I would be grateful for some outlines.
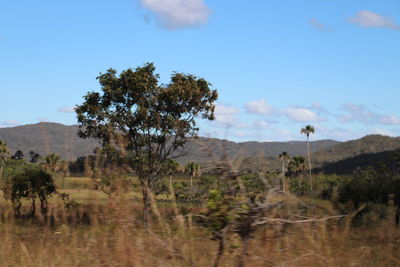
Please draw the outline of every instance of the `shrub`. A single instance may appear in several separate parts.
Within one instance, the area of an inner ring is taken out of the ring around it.
[[[31,209],[30,216],[34,218],[36,209],[36,199],[39,199],[41,212],[44,217],[46,217],[48,212],[47,199],[56,192],[53,176],[39,167],[28,163],[22,164],[19,163],[13,166],[12,162],[6,173],[5,180],[2,185],[2,189],[4,193],[4,197],[13,203],[15,215],[20,216],[21,200],[25,198],[31,202]]]

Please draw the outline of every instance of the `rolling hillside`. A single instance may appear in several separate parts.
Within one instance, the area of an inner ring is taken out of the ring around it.
[[[26,156],[32,150],[42,155],[53,153],[59,154],[63,159],[74,160],[78,157],[92,154],[98,143],[93,140],[86,140],[82,139],[77,136],[78,126],[67,126],[55,123],[39,123],[37,124],[27,125],[9,128],[0,128],[0,139],[6,142],[11,151],[22,150]],[[197,139],[190,139],[185,149],[186,153],[179,160],[182,164],[190,160],[200,162],[214,161],[226,156],[234,159],[239,158],[243,158],[276,156],[283,151],[287,151],[291,155],[300,155],[304,154],[306,147],[306,142],[297,141],[293,142],[248,142],[238,143],[219,139],[198,137]],[[339,143],[332,140],[323,140],[311,142],[311,151],[316,151],[329,148]]]
[[[361,155],[366,154],[371,154],[400,149],[400,137],[393,137],[378,135],[368,135],[363,138],[340,143],[337,144],[328,148],[322,149],[312,154],[313,164],[316,168],[322,166],[327,163],[340,161],[349,158],[354,158]]]

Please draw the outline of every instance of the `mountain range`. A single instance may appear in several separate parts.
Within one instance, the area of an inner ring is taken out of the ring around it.
[[[72,161],[82,156],[92,155],[94,150],[99,144],[96,140],[84,139],[80,138],[77,134],[79,127],[76,125],[68,126],[56,123],[39,123],[7,128],[0,128],[0,139],[6,143],[12,153],[20,149],[27,156],[31,150],[43,156],[53,153],[60,155],[62,159]],[[277,158],[280,153],[284,151],[288,152],[292,156],[306,155],[307,141],[274,142],[236,142],[214,138],[197,137],[199,138],[189,138],[185,148],[186,153],[179,157],[178,161],[182,164],[192,161],[203,163],[214,162],[224,158],[229,158],[233,160],[242,160],[248,164],[256,162],[276,167],[278,162]],[[310,150],[312,153],[312,163],[314,167],[322,167],[328,164],[342,161],[349,158],[356,158],[361,155],[365,154],[378,153],[398,149],[400,149],[400,137],[391,137],[379,135],[369,135],[362,138],[345,142],[340,142],[332,140],[319,140],[310,142]],[[346,161],[347,166],[350,163]]]
[[[27,156],[31,150],[44,156],[53,153],[60,155],[64,160],[74,160],[79,157],[93,154],[94,149],[100,144],[94,140],[80,138],[77,134],[79,129],[77,125],[69,126],[61,124],[44,122],[40,123],[7,128],[0,128],[0,139],[6,143],[12,153],[20,150]],[[185,154],[181,157],[180,161],[194,161],[203,162],[213,158],[221,158],[225,156],[233,159],[238,158],[261,157],[276,156],[283,151],[287,151],[291,155],[303,155],[306,148],[306,141],[277,142],[245,142],[239,143],[220,139],[199,137],[189,139],[185,148]],[[332,140],[310,141],[310,148],[312,152],[317,151],[331,147],[339,143]]]

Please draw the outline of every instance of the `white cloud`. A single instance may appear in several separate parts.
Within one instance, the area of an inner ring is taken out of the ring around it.
[[[196,27],[207,23],[210,12],[209,8],[205,5],[204,0],[139,0],[144,7],[154,13],[158,20],[161,26],[167,29],[178,29],[192,27]]]
[[[382,116],[379,121],[383,124],[390,125],[400,125],[400,120],[397,116],[391,115],[387,116]]]
[[[331,26],[326,25],[321,23],[315,18],[311,18],[310,20],[310,24],[316,29],[323,32],[330,32],[334,31],[334,28]]]
[[[375,124],[396,125],[400,125],[400,120],[397,116],[391,115],[385,115],[377,113],[368,109],[364,106],[351,103],[341,105],[341,109],[346,113],[343,115],[339,116],[339,122],[358,122],[366,125]]]
[[[290,131],[285,129],[280,129],[275,132],[276,140],[283,141],[290,141],[295,140],[295,136],[294,136],[293,132]]]
[[[254,123],[254,127],[256,130],[261,129],[269,129],[271,128],[269,123],[266,121],[261,119],[257,119]]]
[[[362,10],[357,13],[354,17],[349,18],[349,22],[357,25],[362,27],[371,28],[386,28],[394,30],[400,30],[400,25],[396,24],[396,23],[392,18],[383,16],[379,14],[366,10]]]
[[[392,131],[380,129],[376,128],[377,129],[374,129],[373,128],[372,133],[382,135],[394,137],[395,135]]]
[[[57,110],[60,112],[65,113],[73,113],[75,112],[74,108],[76,107],[68,106],[63,106],[65,107],[61,107]]]
[[[283,113],[286,117],[295,122],[309,122],[322,120],[317,116],[317,114],[310,110],[306,108],[296,107],[292,107],[284,110]]]
[[[247,112],[260,115],[264,115],[269,114],[273,112],[273,108],[263,99],[259,99],[261,100],[252,101],[248,102],[245,106]]]
[[[363,136],[363,134],[355,132],[352,130],[342,128],[338,127],[328,127],[323,124],[319,123],[318,123],[314,125],[315,127],[315,139],[331,139],[335,140],[342,141],[359,138],[359,137]]]
[[[370,111],[364,106],[351,103],[341,104],[341,108],[346,114],[339,116],[339,122],[344,122],[342,123],[351,122],[358,122],[364,124],[368,124],[375,123],[378,115],[377,113]]]
[[[228,128],[243,128],[243,123],[239,120],[237,116],[239,115],[240,111],[239,109],[233,106],[229,105],[218,104],[216,105],[215,114],[215,120],[214,124],[219,127]]]
[[[218,115],[236,115],[240,113],[240,110],[238,108],[231,105],[218,104],[216,105],[215,114]]]
[[[16,126],[20,124],[18,121],[12,120],[6,120],[0,123],[0,127],[9,127]]]
[[[45,117],[37,117],[37,120],[40,122],[55,122]]]

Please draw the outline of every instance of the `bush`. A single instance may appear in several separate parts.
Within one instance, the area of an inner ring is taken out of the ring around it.
[[[31,208],[30,217],[34,217],[36,209],[36,199],[39,199],[40,203],[41,212],[44,217],[46,217],[48,212],[47,199],[56,192],[53,176],[39,167],[28,163],[16,163],[15,161],[11,161],[7,166],[4,178],[5,178],[2,184],[2,190],[4,193],[4,197],[13,203],[15,215],[20,216],[21,200],[26,199],[31,202]]]

